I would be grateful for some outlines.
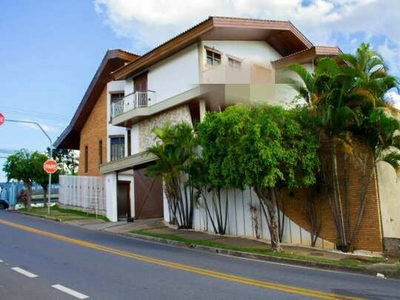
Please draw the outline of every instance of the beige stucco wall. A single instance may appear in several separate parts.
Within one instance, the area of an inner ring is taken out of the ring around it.
[[[400,178],[397,177],[395,171],[390,165],[385,162],[380,162],[378,165],[378,182],[380,198],[382,221],[383,234],[384,238],[400,238]]]
[[[148,150],[147,148],[155,144],[155,136],[152,132],[153,128],[160,127],[168,121],[172,123],[177,122],[185,121],[191,124],[191,119],[189,107],[186,105],[176,108],[172,109],[156,116],[151,117],[139,123],[139,150],[140,152]]]

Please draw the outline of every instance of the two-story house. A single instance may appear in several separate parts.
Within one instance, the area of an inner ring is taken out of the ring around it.
[[[163,195],[163,184],[161,180],[146,177],[146,167],[154,162],[156,158],[146,154],[146,149],[156,142],[152,130],[168,121],[178,122],[183,120],[193,124],[202,120],[206,112],[223,110],[228,106],[239,102],[252,103],[262,102],[283,103],[293,100],[295,92],[276,81],[278,71],[293,63],[301,63],[312,71],[316,58],[323,56],[335,56],[341,53],[338,47],[314,46],[291,22],[219,17],[211,17],[141,56],[118,50],[108,51],[95,75],[70,124],[55,143],[58,148],[80,149],[80,175],[104,175],[106,188],[106,216],[112,221],[129,218],[169,217],[166,199]],[[251,231],[251,220],[246,211],[242,230],[237,225],[233,234],[246,235]],[[300,238],[307,234],[299,227]],[[380,235],[380,227],[376,226],[376,235]],[[333,237],[333,226],[331,232],[326,236]],[[243,201],[243,211],[247,207]]]
[[[107,52],[80,104],[70,124],[54,144],[57,148],[80,149],[80,162],[79,175],[102,175],[106,177],[107,193],[107,217],[113,221],[128,217],[140,218],[164,216],[165,205],[162,190],[162,181],[145,177],[145,167],[156,158],[144,154],[147,148],[155,142],[151,129],[161,125],[166,121],[186,121],[192,123],[201,121],[207,111],[223,110],[227,106],[240,102],[252,102],[267,101],[271,102],[290,101],[293,97],[293,91],[278,90],[275,81],[275,71],[294,62],[312,65],[315,58],[322,55],[337,55],[340,50],[336,47],[315,47],[291,22],[218,17],[211,17],[143,55],[139,56],[120,50],[112,50]]]

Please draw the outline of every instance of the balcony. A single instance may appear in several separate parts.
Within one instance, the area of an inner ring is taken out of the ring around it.
[[[138,91],[127,95],[116,102],[112,103],[111,108],[111,117],[113,118],[123,114],[130,111],[140,108],[147,107],[152,104],[155,104],[156,100],[156,95],[155,91]]]

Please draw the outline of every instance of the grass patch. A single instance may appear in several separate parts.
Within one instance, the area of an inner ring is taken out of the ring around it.
[[[221,243],[208,240],[195,240],[184,238],[178,235],[170,234],[159,233],[155,233],[145,230],[138,230],[136,231],[131,231],[131,233],[165,239],[174,241],[181,242],[187,245],[199,245],[223,249],[238,251],[247,253],[267,255],[268,256],[280,258],[286,258],[310,262],[319,263],[323,263],[331,265],[351,267],[354,268],[362,268],[367,265],[371,263],[377,262],[377,258],[371,258],[371,260],[365,260],[361,261],[356,259],[348,259],[336,260],[311,256],[301,255],[284,251],[280,252],[274,252],[269,249],[256,248],[242,247],[237,247]]]
[[[25,208],[18,209],[28,214],[40,216],[47,216],[58,219],[62,221],[67,221],[85,218],[94,218],[102,220],[107,222],[109,221],[105,216],[93,214],[94,213],[88,213],[83,211],[71,209],[65,209],[61,208],[57,205],[55,205],[50,208],[50,216],[48,213],[47,207],[33,208],[29,210]]]

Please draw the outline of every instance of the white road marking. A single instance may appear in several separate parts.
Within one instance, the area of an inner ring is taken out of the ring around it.
[[[10,268],[13,270],[30,278],[34,278],[39,276],[37,275],[32,273],[18,267],[13,267],[15,268]]]
[[[52,287],[70,295],[76,297],[74,298],[82,299],[86,299],[90,297],[88,296],[83,294],[66,287],[62,285],[58,284],[54,285],[52,285]]]

